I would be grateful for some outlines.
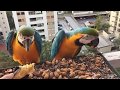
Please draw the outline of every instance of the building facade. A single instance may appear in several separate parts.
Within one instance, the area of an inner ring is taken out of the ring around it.
[[[114,34],[117,39],[120,35],[120,11],[111,11],[110,14],[110,19],[109,23],[110,25],[109,32]]]
[[[15,24],[16,30],[22,25],[25,25],[33,27],[33,28],[39,32],[43,40],[52,40],[52,39],[57,31],[58,31],[58,27],[56,26],[58,26],[57,21],[58,23],[57,18],[57,11],[12,11]]]
[[[4,41],[6,39],[8,32],[9,34],[10,29],[7,16],[6,11],[0,11],[0,32],[3,37]]]

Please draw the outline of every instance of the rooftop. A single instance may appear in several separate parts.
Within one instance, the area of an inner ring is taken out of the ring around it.
[[[120,60],[120,51],[117,51],[113,52],[105,53],[103,54],[105,58],[109,61],[116,60]]]
[[[113,44],[101,36],[99,36],[99,42],[100,42],[97,47],[100,48],[112,45]]]
[[[104,11],[102,12],[96,12],[84,14],[77,14],[73,16],[75,17],[79,17],[79,16],[83,17],[86,16],[91,16],[101,14],[105,15],[103,14],[109,14],[109,12]]]

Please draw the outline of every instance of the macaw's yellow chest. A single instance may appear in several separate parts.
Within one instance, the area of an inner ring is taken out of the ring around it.
[[[24,64],[35,63],[39,63],[40,61],[40,54],[38,52],[37,48],[34,41],[33,43],[32,43],[28,52],[26,51],[24,47],[20,45],[16,39],[13,41],[12,48],[13,46],[13,57],[14,61],[18,61],[20,64]]]
[[[76,34],[78,35],[75,35],[69,38],[65,37],[59,48],[59,50],[56,56],[55,55],[55,59],[69,58],[73,58],[76,54],[81,48],[81,46],[77,46],[75,43],[75,40],[82,37],[84,35],[80,34]]]

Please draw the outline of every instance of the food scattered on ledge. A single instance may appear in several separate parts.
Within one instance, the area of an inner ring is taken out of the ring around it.
[[[58,61],[58,60],[47,61],[42,64],[37,65],[33,64],[21,66],[20,65],[19,69],[15,70],[15,68],[14,68],[3,70],[0,73],[0,79],[7,79],[5,78],[12,79],[119,79],[119,78],[109,67],[104,61],[102,57],[99,55],[91,55],[87,56],[82,56],[77,59],[67,59],[63,58],[63,59]],[[14,74],[14,75],[12,74],[13,72]]]

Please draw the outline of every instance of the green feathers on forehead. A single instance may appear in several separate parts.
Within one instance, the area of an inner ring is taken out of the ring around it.
[[[35,30],[31,27],[21,26],[23,27],[20,27],[18,31],[24,36],[33,36],[35,32]]]
[[[86,28],[82,28],[82,30],[80,30],[82,34],[86,34],[94,36],[98,36],[99,35],[97,30],[93,28],[85,27]]]
[[[75,30],[71,31],[67,33],[66,33],[68,37],[69,37],[76,34],[81,33],[82,34],[86,34],[94,36],[99,36],[99,34],[97,30],[93,28],[87,27],[83,27],[79,28]]]

